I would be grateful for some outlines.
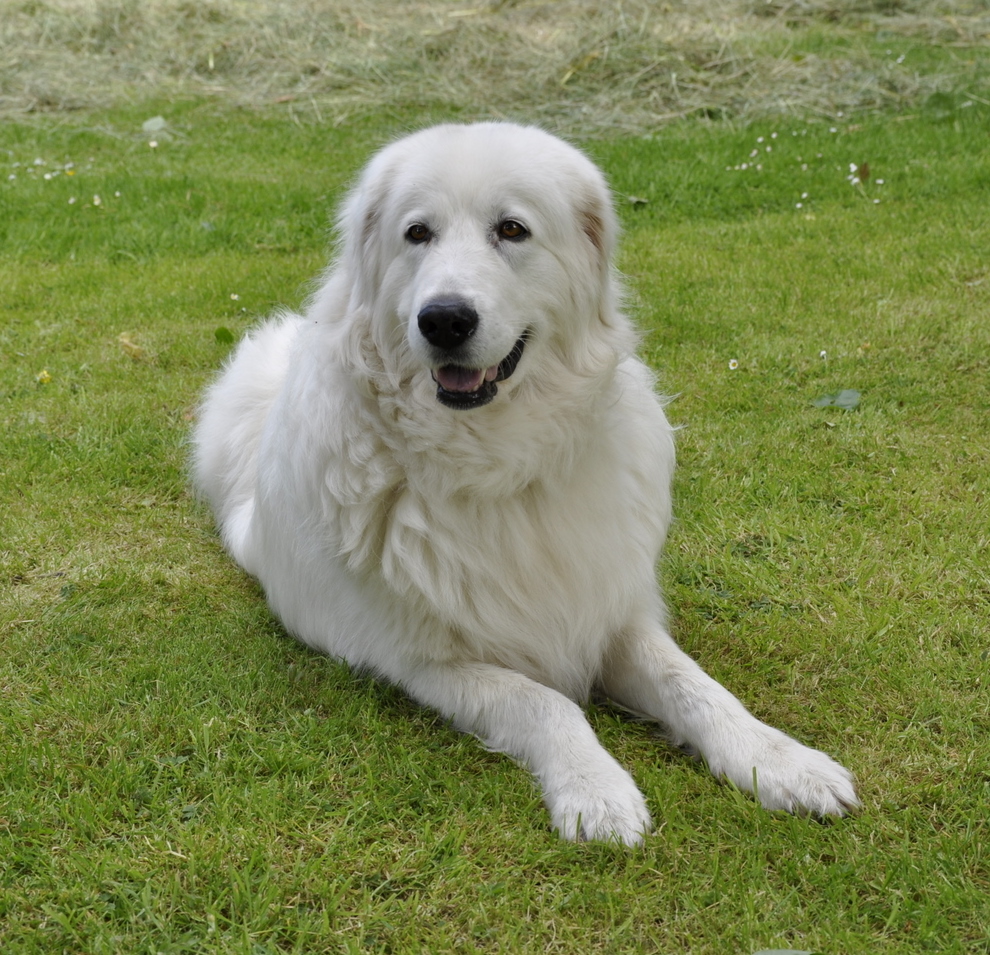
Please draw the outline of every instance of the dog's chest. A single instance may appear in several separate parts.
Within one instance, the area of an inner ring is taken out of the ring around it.
[[[634,602],[653,586],[654,561],[663,536],[664,517],[644,487],[637,493],[615,485],[615,475],[590,470],[561,487],[533,487],[520,494],[500,500],[464,496],[438,501],[409,488],[396,498],[386,524],[380,569],[390,590],[434,618],[439,632],[448,636],[451,653],[515,667],[580,696],[588,687],[574,685],[572,672],[593,673],[608,637],[627,620]]]

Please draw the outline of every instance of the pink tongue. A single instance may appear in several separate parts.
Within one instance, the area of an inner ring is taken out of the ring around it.
[[[497,374],[497,365],[485,370],[464,368],[456,366],[445,366],[436,370],[435,375],[436,380],[441,387],[450,392],[470,393],[478,390],[484,382],[493,380]]]

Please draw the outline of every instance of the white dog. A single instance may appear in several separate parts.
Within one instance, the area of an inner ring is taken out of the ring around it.
[[[579,705],[594,691],[662,724],[673,742],[702,756],[714,774],[756,794],[766,808],[839,815],[858,804],[850,774],[833,760],[759,721],[676,646],[668,632],[654,568],[671,518],[672,435],[647,368],[633,356],[635,334],[620,309],[610,262],[618,228],[606,185],[598,169],[576,149],[535,128],[486,123],[432,127],[394,143],[373,158],[342,208],[339,255],[304,315],[282,315],[247,336],[205,398],[195,436],[195,485],[212,505],[229,553],[263,584],[273,610],[291,633],[311,646],[393,682],[464,730],[527,765],[540,781],[553,824],[563,837],[639,843],[652,827],[645,801],[631,777],[600,745]]]

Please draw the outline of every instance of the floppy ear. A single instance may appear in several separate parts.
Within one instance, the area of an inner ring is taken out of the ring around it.
[[[375,238],[380,226],[384,207],[387,201],[391,182],[390,170],[382,167],[381,157],[376,157],[366,168],[344,201],[337,218],[337,233],[341,240],[340,261],[349,274],[362,303],[370,304],[380,280],[381,257],[380,252],[381,244]]]
[[[591,241],[597,252],[601,256],[605,255],[605,228],[603,220],[601,216],[597,211],[590,209],[586,209],[583,216],[583,225],[585,233]]]
[[[580,209],[580,217],[582,229],[592,245],[595,257],[595,262],[600,272],[607,272],[617,242],[618,224],[609,193],[603,182],[594,184],[594,188],[589,188],[584,197]]]
[[[598,317],[602,326],[607,329],[616,350],[622,353],[630,353],[635,345],[635,337],[631,325],[621,310],[623,291],[618,275],[612,265],[612,258],[618,242],[619,224],[608,188],[600,173],[587,186],[579,208],[580,225],[590,244],[592,271],[589,277],[595,282]]]

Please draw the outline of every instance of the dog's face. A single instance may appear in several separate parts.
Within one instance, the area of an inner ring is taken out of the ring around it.
[[[432,377],[440,403],[454,409],[474,409],[490,403],[501,387],[512,390],[529,372],[540,349],[555,348],[562,352],[595,321],[609,322],[613,306],[609,262],[616,229],[608,191],[597,168],[578,151],[541,130],[505,124],[434,127],[390,145],[372,160],[343,210],[342,234],[355,238],[343,254],[373,315],[380,348],[415,373]]]

